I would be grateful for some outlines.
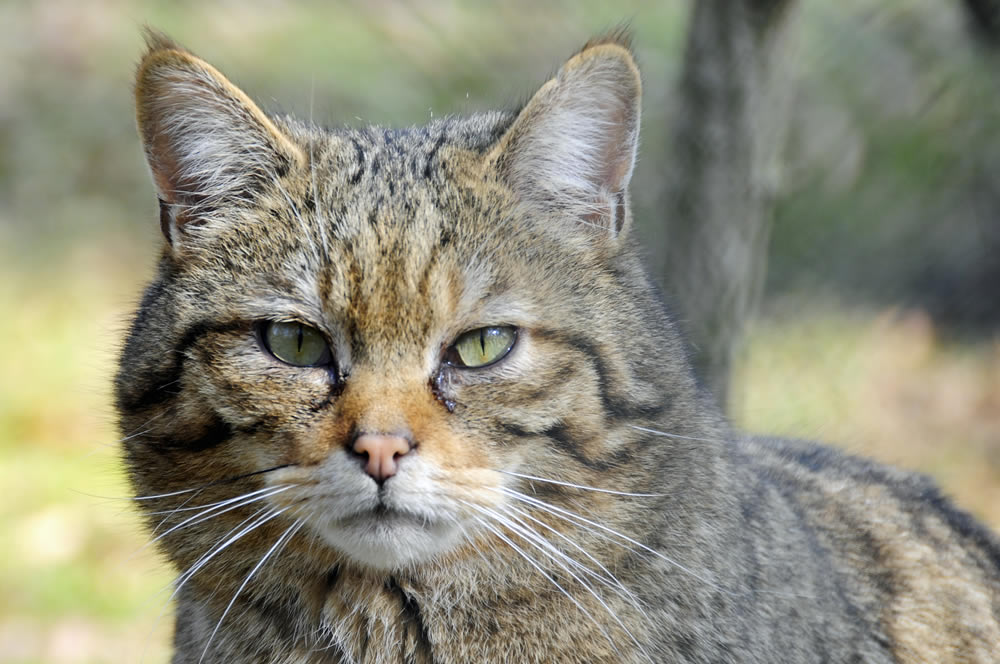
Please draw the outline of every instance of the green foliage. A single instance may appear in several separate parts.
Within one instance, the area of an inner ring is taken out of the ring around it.
[[[859,300],[882,305],[902,301],[928,309],[940,323],[983,332],[1000,323],[1000,309],[993,294],[1000,275],[1000,223],[1000,194],[994,177],[1000,158],[1000,88],[997,84],[995,56],[979,50],[967,35],[959,4],[925,0],[873,3],[854,0],[854,11],[825,3],[807,3],[804,40],[807,44],[792,144],[788,156],[789,180],[777,207],[769,285],[772,293],[787,293],[824,284]]]

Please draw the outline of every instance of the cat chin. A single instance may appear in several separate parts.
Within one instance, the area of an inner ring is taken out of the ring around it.
[[[270,497],[276,507],[288,509],[301,504],[308,504],[308,527],[322,541],[359,566],[382,571],[402,570],[429,563],[459,548],[466,540],[467,524],[455,499],[451,498],[441,481],[442,472],[436,465],[415,455],[403,459],[396,474],[380,486],[366,475],[355,459],[342,452],[333,454],[316,467],[293,467],[273,475],[274,486],[300,485]]]
[[[323,541],[359,566],[387,572],[409,569],[429,563],[460,546],[464,539],[463,530],[454,523],[446,522],[429,523],[415,516],[396,512],[374,516],[369,516],[335,524],[314,524],[313,528]]]

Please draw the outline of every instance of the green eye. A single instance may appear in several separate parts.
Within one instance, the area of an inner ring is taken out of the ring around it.
[[[322,334],[316,329],[298,322],[266,322],[262,330],[261,337],[267,350],[278,359],[290,365],[301,367],[312,367],[330,364],[332,360],[332,354]]]
[[[483,367],[498,361],[508,354],[516,340],[516,329],[508,326],[497,326],[474,329],[461,335],[455,343],[449,349],[447,359],[451,364],[469,368]]]

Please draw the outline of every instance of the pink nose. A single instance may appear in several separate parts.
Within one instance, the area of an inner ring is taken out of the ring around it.
[[[397,472],[396,458],[407,454],[412,448],[412,443],[405,437],[396,435],[361,433],[353,443],[352,450],[359,455],[367,455],[365,470],[379,484]]]

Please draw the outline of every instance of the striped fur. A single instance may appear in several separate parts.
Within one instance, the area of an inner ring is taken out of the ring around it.
[[[997,662],[1000,639],[1000,541],[948,501],[925,479],[805,443],[745,438],[731,431],[695,385],[680,338],[637,259],[626,190],[636,153],[640,78],[621,35],[589,43],[522,110],[443,119],[414,129],[325,130],[290,118],[268,117],[216,70],[162,36],[152,35],[136,85],[139,128],[163,211],[164,251],[126,339],[116,383],[127,468],[151,532],[178,573],[174,662],[418,663],[503,662]],[[301,321],[322,331],[337,361],[329,366],[302,369],[283,364],[261,349],[260,321]],[[518,340],[506,358],[483,369],[460,369],[443,362],[444,350],[466,331],[489,325],[516,326]],[[417,445],[380,489],[350,448],[356,432],[405,430]]]

